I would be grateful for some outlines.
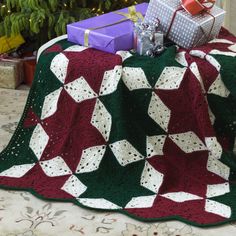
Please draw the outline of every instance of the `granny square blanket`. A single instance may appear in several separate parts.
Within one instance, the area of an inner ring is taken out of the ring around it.
[[[143,221],[153,221],[175,219],[199,226],[212,226],[236,220],[236,152],[235,148],[236,126],[236,38],[223,28],[219,37],[203,46],[186,51],[175,46],[170,47],[160,56],[156,58],[143,57],[126,51],[121,51],[114,55],[70,43],[65,40],[61,40],[45,50],[39,59],[34,80],[23,115],[15,133],[6,149],[0,155],[0,188],[30,191],[42,199],[72,202],[80,206],[109,211],[118,211]]]

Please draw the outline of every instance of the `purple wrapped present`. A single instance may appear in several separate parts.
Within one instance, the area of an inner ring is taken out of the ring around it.
[[[106,52],[115,53],[120,50],[129,50],[134,48],[134,22],[136,22],[140,19],[142,19],[146,12],[148,5],[147,3],[143,3],[131,7],[112,12],[99,16],[91,18],[78,22],[67,25],[68,41],[76,43],[81,45],[86,46],[92,47]]]

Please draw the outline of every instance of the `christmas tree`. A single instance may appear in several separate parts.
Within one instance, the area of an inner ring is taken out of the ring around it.
[[[78,21],[93,16],[125,7],[142,2],[142,0],[104,0],[2,0],[0,3],[0,36],[7,35],[7,36],[14,35],[21,33],[26,37],[35,36],[40,40],[43,36],[43,41],[66,33],[66,25],[71,22]]]

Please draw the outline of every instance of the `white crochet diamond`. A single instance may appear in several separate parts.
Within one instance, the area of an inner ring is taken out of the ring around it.
[[[192,56],[199,57],[199,58],[204,59],[204,58],[207,54],[204,52],[200,50],[192,50],[188,53]]]
[[[37,124],[37,125],[33,132],[32,136],[30,140],[29,146],[32,150],[36,156],[39,161],[48,143],[49,139],[49,137],[40,124]]]
[[[122,141],[118,141],[110,145],[110,147],[113,153],[120,164],[120,165],[125,166],[134,162],[140,161],[140,160],[144,159],[144,156],[141,155],[127,140],[120,140]]]
[[[165,67],[165,68],[159,78],[155,86],[156,89],[171,90],[178,89],[184,77],[187,68],[174,67],[174,66],[172,67]]]
[[[97,99],[93,113],[91,121],[91,124],[98,129],[98,130],[102,135],[106,141],[108,141],[110,134],[112,123],[112,118],[110,114],[107,110],[105,106],[103,104],[99,99]]]
[[[210,55],[206,55],[206,57],[205,57],[208,62],[215,67],[218,72],[221,70],[221,66],[217,60],[212,56]]]
[[[72,172],[63,159],[59,156],[50,160],[44,161],[40,161],[40,165],[45,174],[50,177],[55,177],[68,175],[72,174]]]
[[[229,180],[230,170],[230,168],[224,164],[219,160],[218,160],[213,156],[211,152],[210,151],[208,158],[207,166],[207,170],[217,175],[226,180]]]
[[[41,118],[42,120],[47,118],[53,115],[57,110],[57,106],[60,95],[62,91],[62,88],[60,88],[58,89],[46,96],[44,101],[42,111]]]
[[[236,53],[236,44],[234,44],[230,46],[229,45],[228,49]]]
[[[74,197],[77,198],[86,191],[87,187],[76,177],[77,176],[71,175],[67,181],[65,183],[61,189],[68,193]]]
[[[140,183],[141,185],[142,186],[154,192],[154,193],[158,193],[161,186],[163,182],[164,175],[158,171],[156,170],[146,161],[145,164],[144,170],[143,170]]]
[[[123,73],[122,77],[123,81],[127,87],[130,91],[141,89],[150,89],[152,88],[148,81],[144,72],[142,69],[143,68],[124,67],[123,69]]]
[[[205,140],[206,145],[208,149],[216,159],[220,159],[223,151],[221,146],[217,140],[217,138],[215,137],[206,137]]]
[[[183,66],[187,67],[188,65],[188,63],[185,56],[186,54],[186,52],[180,52],[176,54],[175,60],[180,64]]]
[[[167,132],[168,132],[168,127],[171,115],[171,111],[154,92],[153,91],[152,96],[148,111],[149,116]]]
[[[126,209],[131,208],[129,209],[136,208],[148,208],[152,207],[155,200],[157,196],[158,195],[150,195],[152,196],[147,196],[135,197],[131,199],[125,207]]]
[[[228,182],[221,184],[209,185],[207,186],[207,190],[206,197],[209,198],[210,198],[223,195],[230,192],[230,187]]]
[[[225,218],[230,218],[232,213],[231,208],[228,206],[224,204],[211,200],[207,199],[206,202],[205,207],[205,211],[208,212],[213,213],[213,214],[221,216]]]
[[[236,53],[235,52],[223,51],[217,50],[215,49],[211,51],[210,54],[215,55],[222,55],[227,56],[236,57]]]
[[[210,106],[208,106],[209,119],[210,119],[212,125],[214,125],[215,121],[216,117],[215,119],[215,116],[210,108]]]
[[[233,44],[235,43],[231,41],[226,39],[220,39],[216,38],[212,40],[208,43],[222,43],[229,44]]]
[[[85,173],[94,171],[98,169],[101,161],[104,155],[106,150],[106,146],[104,145],[100,146],[96,146],[83,150],[81,158],[79,164],[77,168],[76,173]]]
[[[154,157],[152,156],[159,155],[163,155],[163,149],[165,141],[167,136],[165,135],[160,135],[156,136],[147,136],[147,148],[146,152],[147,154],[147,158]]]
[[[74,45],[72,46],[71,46],[64,50],[64,51],[69,52],[81,52],[89,48],[87,47],[86,47],[78,45]]]
[[[58,79],[60,81],[64,84],[66,79],[68,66],[69,62],[69,59],[62,53],[61,53],[54,57],[51,63],[50,69]]]
[[[122,66],[114,66],[116,67],[112,70],[107,71],[104,73],[103,80],[101,86],[99,95],[107,95],[113,93],[115,91],[116,91],[118,84],[122,75]]]
[[[184,192],[170,192],[172,193],[168,193],[161,195],[161,196],[169,199],[176,202],[183,202],[195,200],[200,200],[204,198],[201,197],[190,193]]]
[[[203,143],[194,132],[190,131],[189,132],[176,134],[170,135],[169,136],[172,141],[182,150],[186,153],[191,153],[193,152],[207,150],[207,149]]]
[[[215,50],[210,51],[210,54],[215,55],[221,55],[231,57],[236,57],[236,53],[234,52],[222,51],[214,49]]]
[[[208,91],[208,94],[214,94],[222,97],[226,97],[225,98],[229,96],[230,94],[230,92],[226,87],[223,82],[220,73],[214,82],[213,82]]]
[[[113,209],[119,209],[123,208],[105,199],[101,198],[98,199],[94,198],[77,198],[78,202],[79,202],[85,206],[93,208],[104,209],[108,209],[106,210]]]
[[[80,77],[72,82],[65,85],[64,87],[65,89],[72,98],[78,103],[83,102],[83,101],[95,98],[98,96],[89,85],[85,79],[83,78],[85,77]]]
[[[118,51],[116,54],[120,56],[121,56],[122,60],[122,62],[123,62],[130,57],[132,57],[132,54],[128,51]]]
[[[22,177],[28,172],[35,166],[35,163],[31,164],[17,165],[15,165],[8,169],[0,173],[0,176],[3,177],[22,178],[20,177]]]
[[[200,73],[196,62],[195,62],[191,64],[190,67],[191,72],[193,73],[199,82],[201,86],[203,93],[205,93],[205,90],[202,78]]]

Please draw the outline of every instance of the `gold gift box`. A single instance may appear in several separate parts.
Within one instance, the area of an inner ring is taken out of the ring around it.
[[[3,88],[15,89],[22,83],[23,79],[23,64],[22,60],[18,59],[0,59],[0,87]]]

